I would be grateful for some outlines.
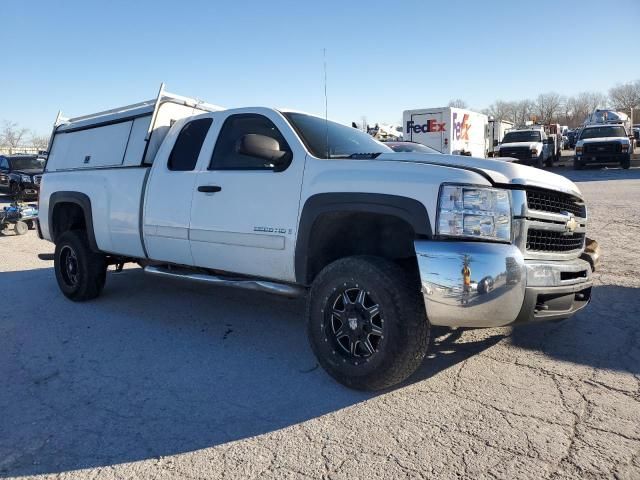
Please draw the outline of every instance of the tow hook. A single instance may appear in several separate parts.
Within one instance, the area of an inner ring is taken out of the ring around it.
[[[549,306],[546,304],[538,304],[535,306],[534,313],[538,313],[540,311],[545,311],[549,309]]]

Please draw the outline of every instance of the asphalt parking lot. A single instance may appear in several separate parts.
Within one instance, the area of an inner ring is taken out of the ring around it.
[[[515,328],[438,332],[427,360],[406,384],[382,394],[366,394],[341,387],[319,368],[307,343],[304,326],[304,301],[145,277],[138,267],[109,275],[103,297],[90,303],[74,304],[59,294],[50,261],[39,260],[37,254],[53,252],[53,245],[39,240],[33,230],[23,237],[0,236],[0,478],[307,478],[601,478],[640,479],[640,163],[636,160],[631,170],[614,168],[574,171],[565,165],[552,169],[576,181],[587,198],[590,216],[589,235],[599,241],[603,254],[591,305],[571,320]]]

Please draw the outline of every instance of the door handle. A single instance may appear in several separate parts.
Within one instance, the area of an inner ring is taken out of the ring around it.
[[[220,192],[221,191],[221,187],[220,186],[210,185],[202,185],[197,187],[199,192],[210,193]]]

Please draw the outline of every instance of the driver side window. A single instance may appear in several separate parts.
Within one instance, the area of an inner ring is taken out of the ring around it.
[[[274,123],[263,115],[253,114],[239,114],[228,117],[224,123],[217,140],[208,170],[273,170],[273,164],[263,158],[255,157],[239,152],[239,146],[242,139],[245,135],[254,134],[270,137],[278,142],[281,150],[290,154],[291,150],[283,136]]]

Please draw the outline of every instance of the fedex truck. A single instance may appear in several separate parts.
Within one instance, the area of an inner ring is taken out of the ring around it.
[[[408,110],[403,112],[403,132],[405,140],[420,143],[435,149],[445,154],[451,154],[468,155],[481,158],[486,158],[487,151],[486,138],[486,132],[488,121],[488,116],[465,109],[450,107],[441,108],[435,108]]]

